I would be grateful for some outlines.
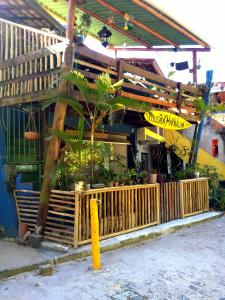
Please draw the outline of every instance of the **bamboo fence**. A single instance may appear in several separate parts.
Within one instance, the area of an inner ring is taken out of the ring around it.
[[[49,207],[45,231],[45,239],[75,247],[89,243],[91,238],[90,217],[90,199],[97,199],[99,202],[99,227],[100,239],[104,239],[162,223],[204,212],[209,210],[208,187],[208,178],[193,179],[183,180],[179,182],[165,183],[160,186],[159,184],[151,184],[128,186],[123,186],[110,188],[94,189],[82,192],[52,190],[49,203]],[[19,221],[20,223],[27,224],[29,229],[33,231],[36,221],[40,193],[26,190],[15,190],[14,193]]]

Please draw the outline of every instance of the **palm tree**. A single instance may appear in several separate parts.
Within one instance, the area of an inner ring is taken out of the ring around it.
[[[119,96],[117,92],[123,83],[123,79],[113,84],[112,83],[111,79],[107,73],[103,73],[96,78],[94,85],[89,83],[86,77],[81,73],[77,71],[72,71],[63,75],[63,79],[74,85],[79,89],[82,99],[81,103],[75,99],[62,98],[47,103],[48,106],[53,102],[60,101],[70,106],[79,115],[78,130],[78,140],[82,140],[84,124],[88,127],[90,132],[91,149],[91,178],[93,181],[94,171],[93,150],[95,139],[95,134],[97,129],[102,123],[105,118],[120,110],[124,110],[128,107],[142,109],[146,111],[150,109],[149,104],[126,98]],[[69,140],[73,136],[66,135],[59,132],[55,132],[58,136]]]

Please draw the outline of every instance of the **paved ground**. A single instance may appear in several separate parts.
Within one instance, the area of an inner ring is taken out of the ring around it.
[[[141,244],[104,253],[102,257],[103,268],[97,272],[92,271],[90,258],[81,260],[77,262],[71,262],[56,266],[54,275],[50,277],[44,277],[33,272],[22,274],[15,277],[3,280],[0,284],[0,299],[26,300],[31,299],[39,300],[61,299],[66,300],[111,299],[115,300],[166,299],[177,299],[181,300],[194,299],[225,299],[225,216],[218,219],[189,228],[154,240],[146,241]]]
[[[0,239],[0,272],[5,270],[8,269],[12,269],[24,267],[24,266],[32,264],[37,264],[49,258],[55,257],[54,256],[58,253],[57,252],[49,251],[44,251],[40,249],[34,249],[30,247],[19,245],[17,243]]]

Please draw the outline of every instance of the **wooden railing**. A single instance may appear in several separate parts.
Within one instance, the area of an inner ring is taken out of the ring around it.
[[[26,224],[31,232],[33,232],[36,224],[37,215],[38,211],[38,207],[40,198],[40,192],[36,191],[24,190],[14,190],[14,195],[19,223]]]
[[[123,86],[120,94],[125,97],[135,99],[165,108],[175,108],[182,113],[182,109],[186,110],[188,113],[195,112],[195,109],[193,103],[195,97],[202,95],[202,90],[198,88],[188,85],[176,82],[151,72],[145,70],[139,67],[129,64],[122,60],[115,60],[93,51],[83,46],[78,46],[76,49],[76,54],[74,62],[74,69],[76,69],[83,73],[92,83],[97,76],[97,75],[103,72],[107,72],[111,77],[113,82],[120,79],[124,80]]]
[[[63,55],[66,46],[67,40],[54,34],[49,33],[0,19],[0,30],[1,34],[0,53],[0,99],[10,97],[21,96],[27,94],[48,90],[57,86],[61,75],[61,70]]]
[[[198,178],[194,179],[182,180],[180,182],[180,189],[181,211],[181,217],[185,217],[197,214],[203,212],[210,210],[209,209],[209,198],[208,179],[206,178]]]
[[[61,71],[60,69],[62,61],[63,52],[55,54],[46,53],[43,57],[40,52],[40,57],[28,60],[27,59],[21,60],[21,62],[17,64],[13,64],[13,66],[9,66],[0,70],[0,98],[20,96],[31,93],[39,92],[57,87],[61,76]],[[35,96],[34,99],[35,102]]]
[[[79,215],[82,216],[79,220],[78,239],[78,244],[83,244],[89,242],[91,237],[90,234],[91,231],[90,226],[90,199],[93,198],[99,200],[99,229],[100,239],[103,239],[132,231],[154,225],[159,224],[159,184],[148,184],[146,185],[140,185],[106,188],[95,190],[90,190],[83,193],[83,197],[80,198]]]
[[[183,180],[179,182],[165,183],[161,185],[161,193],[159,184],[149,184],[98,189],[94,189],[82,192],[52,190],[49,203],[49,207],[45,231],[45,239],[71,246],[76,247],[90,242],[91,237],[90,218],[90,199],[97,199],[99,202],[98,208],[99,216],[99,231],[100,239],[104,239],[154,225],[197,214],[209,210],[208,189],[208,182],[207,178],[201,178],[199,179],[193,179]],[[36,223],[38,207],[40,193],[26,190],[15,190],[14,194],[16,202],[19,222],[26,224],[32,232]]]
[[[6,98],[44,91],[57,86],[60,77],[63,54],[68,40],[56,35],[13,23],[0,19],[1,42],[0,45],[0,98]],[[121,96],[147,102],[160,108],[174,108],[182,115],[183,113],[188,114],[189,118],[195,120],[195,116],[191,114],[195,112],[193,101],[196,96],[202,95],[202,90],[198,88],[176,82],[138,67],[129,64],[122,60],[117,60],[95,52],[84,46],[77,45],[75,50],[74,65],[73,67],[83,73],[92,84],[97,75],[103,72],[107,72],[114,82],[123,78],[124,82],[121,91]]]
[[[27,55],[28,53],[36,51],[58,43],[67,41],[66,39],[57,35],[46,32],[32,28],[27,26],[21,25],[2,19],[0,19],[0,31],[1,35],[0,50],[0,62],[6,61],[14,58],[20,56]]]

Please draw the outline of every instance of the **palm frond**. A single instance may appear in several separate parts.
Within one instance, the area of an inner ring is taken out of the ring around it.
[[[78,141],[81,142],[83,137],[84,128],[84,124],[85,120],[83,117],[79,117],[78,124]]]
[[[97,77],[95,81],[96,87],[95,93],[96,97],[95,96],[96,102],[105,101],[105,95],[107,98],[108,94],[109,94],[113,92],[112,84],[111,79],[108,73],[103,73]]]
[[[82,95],[86,100],[89,100],[90,94],[90,88],[89,88],[87,79],[81,72],[75,71],[70,71],[72,72],[68,72],[63,75],[63,79],[67,81],[68,81],[73,84],[78,88]]]

